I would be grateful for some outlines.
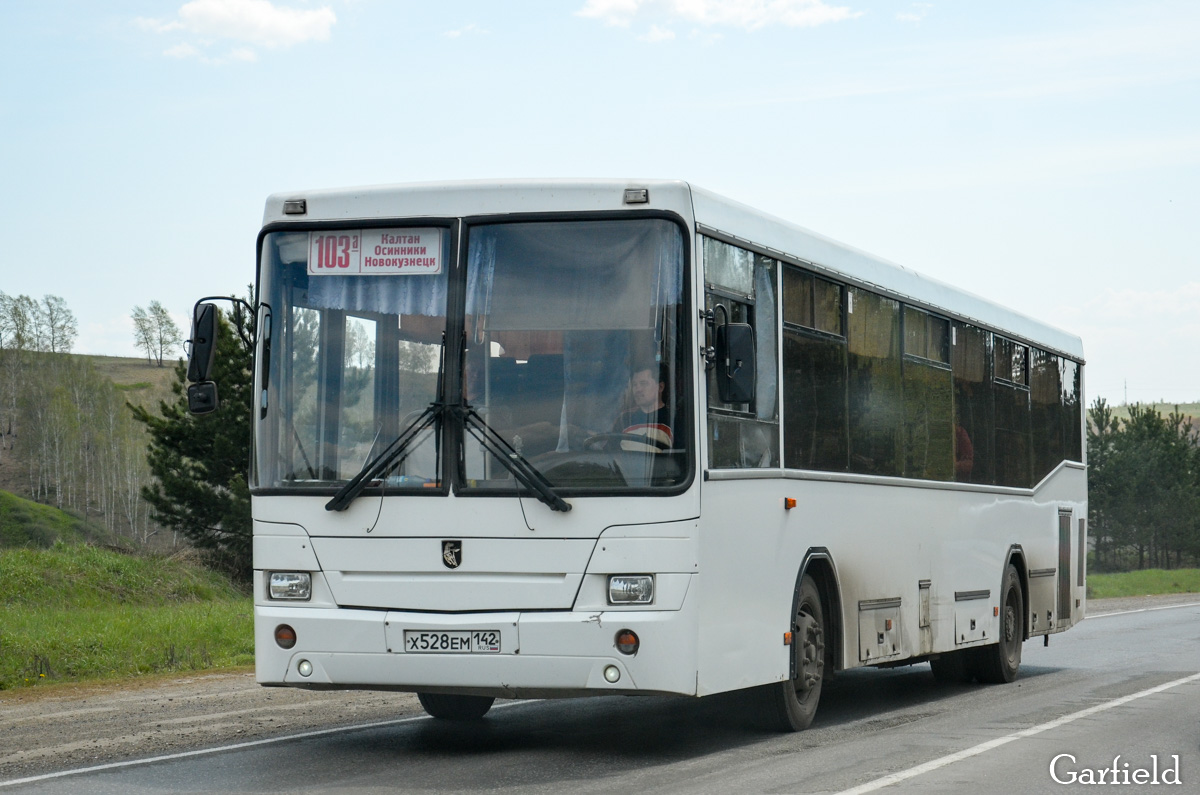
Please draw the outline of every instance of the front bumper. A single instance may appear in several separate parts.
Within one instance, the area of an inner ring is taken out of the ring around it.
[[[688,599],[679,610],[440,613],[264,605],[255,606],[256,673],[259,684],[317,689],[373,689],[470,694],[510,698],[533,698],[609,694],[653,693],[695,695],[697,679],[697,623]],[[501,633],[500,653],[411,653],[404,649],[404,630],[494,630]],[[634,630],[642,641],[637,654],[630,656],[616,651],[615,636],[622,629]],[[296,632],[297,644],[287,651],[276,644],[273,633],[279,624],[289,624]],[[614,665],[621,673],[615,684],[605,680],[604,669]],[[307,660],[313,668],[309,676],[299,674],[299,662]]]

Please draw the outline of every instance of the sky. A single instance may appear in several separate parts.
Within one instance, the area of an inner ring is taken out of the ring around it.
[[[1200,401],[1200,8],[1194,0],[1010,0],[1004,3],[829,0],[557,0],[553,1],[265,0],[122,1],[0,0],[0,292],[64,298],[79,322],[78,353],[134,356],[132,308],[161,300],[184,330],[196,298],[243,291],[254,278],[255,242],[267,194],[281,191],[437,180],[531,177],[681,178],[1080,335],[1086,352],[1088,401]]]

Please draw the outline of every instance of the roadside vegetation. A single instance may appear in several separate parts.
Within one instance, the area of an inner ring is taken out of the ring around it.
[[[1200,568],[1167,570],[1159,569],[1148,569],[1137,571],[1105,574],[1101,573],[1088,573],[1087,578],[1088,599],[1095,599],[1181,593],[1200,593]]]
[[[191,671],[249,665],[253,662],[252,601],[226,577],[189,561],[137,556],[61,540],[48,549],[0,547],[0,690],[55,682],[123,678],[158,672]]]
[[[1185,569],[1200,566],[1200,432],[1182,406],[1164,415],[1155,406],[1122,406],[1122,416],[1099,397],[1088,413],[1087,445],[1089,514],[1088,533],[1093,548],[1095,572],[1122,572],[1151,569]]]

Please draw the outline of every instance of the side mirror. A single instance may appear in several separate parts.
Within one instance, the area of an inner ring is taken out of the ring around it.
[[[194,312],[191,336],[191,346],[187,376],[189,381],[196,383],[208,381],[215,360],[217,325],[217,310],[214,304],[207,303],[198,305]],[[212,394],[214,399],[216,394],[214,389]],[[191,394],[189,388],[189,404]]]
[[[188,409],[190,414],[199,415],[210,414],[218,408],[218,396],[216,383],[211,381],[202,381],[202,382],[190,384],[187,389]]]
[[[720,400],[725,403],[748,403],[754,401],[756,378],[756,365],[754,331],[748,323],[726,323],[716,327],[715,336],[716,380]]]

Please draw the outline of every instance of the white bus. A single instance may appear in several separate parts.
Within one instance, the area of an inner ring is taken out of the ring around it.
[[[651,694],[695,697],[749,688],[765,719],[787,731],[810,724],[826,677],[845,669],[929,662],[937,678],[1005,683],[1016,677],[1024,640],[1067,630],[1084,616],[1087,506],[1083,444],[1082,345],[1077,337],[681,181],[448,182],[271,195],[258,243],[256,393],[252,473],[256,672],[263,686],[414,691],[429,714],[446,719],[480,718],[497,698]],[[215,388],[206,378],[214,310],[198,306],[189,397],[200,411],[214,406]]]

